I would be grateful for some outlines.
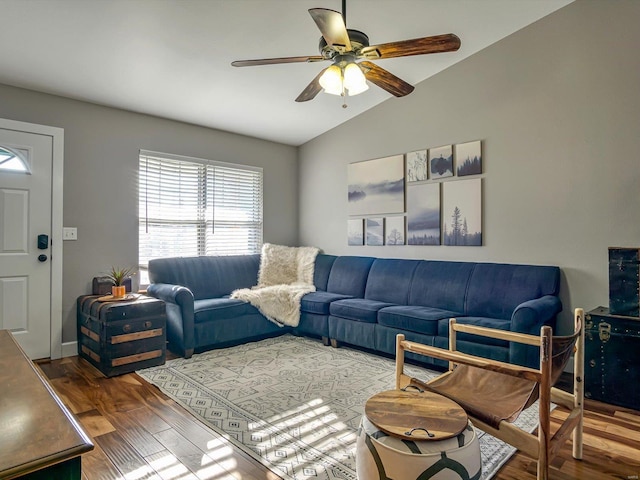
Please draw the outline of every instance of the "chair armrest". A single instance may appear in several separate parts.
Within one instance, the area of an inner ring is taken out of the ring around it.
[[[399,345],[405,351],[466,365],[472,366],[516,377],[523,378],[534,381],[539,381],[540,373],[539,369],[525,367],[496,360],[489,359],[468,354],[458,351],[453,351],[409,341],[402,340]]]
[[[555,322],[557,314],[563,309],[559,297],[548,295],[536,299],[524,302],[517,307],[512,314],[511,323],[511,331],[535,335],[539,335],[542,327],[546,325],[550,326],[555,329]],[[516,364],[529,366],[533,367],[539,364],[540,353],[538,348],[530,347],[511,343],[509,349],[509,361]]]
[[[195,346],[194,296],[190,289],[184,286],[169,284],[153,283],[148,286],[147,291],[148,295],[164,301],[166,305],[167,321],[167,337],[170,345],[179,351],[185,358],[189,358],[193,353]]]

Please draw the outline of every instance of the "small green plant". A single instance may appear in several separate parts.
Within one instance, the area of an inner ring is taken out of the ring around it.
[[[119,286],[123,285],[124,280],[135,273],[135,269],[132,267],[121,268],[119,267],[111,267],[111,271],[106,276],[113,282],[115,286]]]

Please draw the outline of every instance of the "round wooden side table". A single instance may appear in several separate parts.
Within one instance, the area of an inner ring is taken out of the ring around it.
[[[442,479],[479,478],[481,473],[481,458],[479,444],[474,428],[463,409],[455,402],[439,394],[420,390],[386,390],[369,398],[365,405],[365,414],[362,418],[357,440],[356,455],[356,465],[358,480],[369,480],[373,478],[392,478],[396,480],[424,480],[436,477]]]

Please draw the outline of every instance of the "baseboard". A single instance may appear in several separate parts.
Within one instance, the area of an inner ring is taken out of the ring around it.
[[[62,355],[63,359],[65,357],[76,356],[78,353],[77,341],[72,341],[74,342],[67,342],[62,344]]]

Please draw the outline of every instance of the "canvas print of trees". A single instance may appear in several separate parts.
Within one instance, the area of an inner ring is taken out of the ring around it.
[[[405,245],[405,216],[397,216],[395,217],[386,217],[385,220],[386,231],[385,240],[386,245]]]
[[[458,176],[464,176],[482,174],[481,141],[474,141],[461,144],[457,144],[455,147],[456,169]]]
[[[406,178],[408,183],[413,182],[428,180],[428,173],[427,149],[416,151],[406,153]]]
[[[445,145],[447,146],[438,147],[429,149],[429,170],[431,179],[435,179],[453,176],[454,172],[453,167],[453,156],[452,145]]]
[[[407,243],[410,245],[440,245],[440,183],[432,183],[428,184],[420,184],[412,185],[407,188]]]
[[[360,246],[364,245],[364,241],[363,226],[364,224],[363,219],[348,219],[348,245],[353,246]]]
[[[443,241],[444,245],[467,246],[482,246],[482,219],[481,215],[482,189],[481,178],[443,183],[443,214],[442,219]]]
[[[379,246],[384,245],[384,221],[383,217],[378,217],[374,218],[368,218],[365,220],[366,224],[366,244],[370,246]]]
[[[348,164],[348,211],[349,215],[368,215],[398,213],[404,213],[404,155],[398,155],[389,157]]]

